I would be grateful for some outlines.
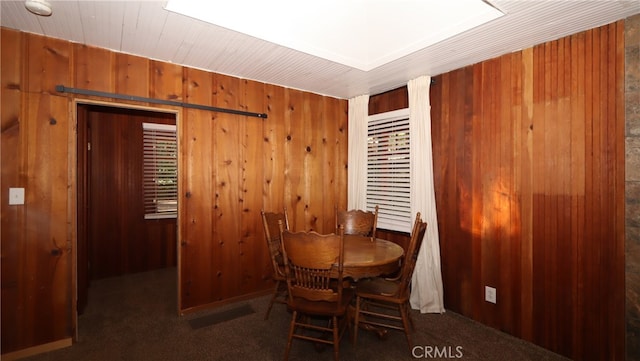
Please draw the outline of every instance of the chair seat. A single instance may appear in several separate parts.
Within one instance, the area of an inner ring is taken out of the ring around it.
[[[409,295],[402,295],[398,294],[400,283],[397,281],[381,278],[372,278],[359,281],[356,288],[356,296],[379,300],[392,303],[402,303],[407,301]]]
[[[289,306],[295,305],[295,309],[300,312],[307,314],[312,314],[320,316],[337,316],[344,315],[355,293],[352,289],[343,289],[342,302],[312,301],[298,297],[293,297],[293,304],[289,301]]]

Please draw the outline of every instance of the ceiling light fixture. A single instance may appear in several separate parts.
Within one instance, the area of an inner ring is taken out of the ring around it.
[[[52,12],[51,4],[46,0],[25,0],[25,8],[32,13],[37,15],[44,16],[51,16]]]

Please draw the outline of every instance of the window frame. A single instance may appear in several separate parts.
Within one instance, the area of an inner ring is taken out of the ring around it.
[[[395,110],[368,116],[367,121],[367,163],[366,206],[367,210],[373,210],[378,204],[379,210],[377,227],[381,229],[404,232],[410,232],[412,224],[411,201],[411,158],[409,108]],[[399,138],[396,137],[396,145],[398,140],[405,142],[396,151],[389,152],[390,148],[380,149],[372,153],[372,138],[377,135],[386,143],[390,143],[390,136],[379,136],[385,133],[371,129],[377,127],[384,127],[389,128],[390,123],[395,127],[400,127],[395,132],[402,133]],[[376,165],[389,165],[393,167],[393,172],[380,172]],[[387,152],[389,156],[401,156],[401,161],[397,162],[386,160],[383,152]],[[374,180],[376,173],[380,181]],[[389,181],[396,183],[390,185]]]

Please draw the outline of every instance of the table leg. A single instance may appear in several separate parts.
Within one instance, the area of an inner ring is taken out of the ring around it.
[[[359,322],[358,327],[363,330],[373,332],[377,335],[378,339],[383,340],[387,339],[388,335],[388,330],[385,328],[376,326],[366,323]],[[355,322],[355,312],[356,310],[352,303],[349,307],[350,318],[349,322]],[[359,318],[363,319],[367,316],[363,315],[360,315]]]

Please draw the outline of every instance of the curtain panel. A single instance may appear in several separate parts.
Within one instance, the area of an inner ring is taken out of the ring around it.
[[[369,95],[365,94],[349,99],[348,104],[348,170],[348,200],[347,209],[366,209],[367,160],[367,137],[368,107]]]
[[[417,212],[421,213],[423,220],[427,222],[427,230],[418,257],[412,280],[412,287],[410,301],[412,308],[417,309],[422,313],[444,313],[443,289],[439,241],[434,182],[432,142],[429,90],[431,78],[427,75],[408,81],[410,136],[411,171],[411,204],[412,214],[414,218]]]

